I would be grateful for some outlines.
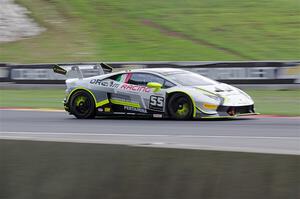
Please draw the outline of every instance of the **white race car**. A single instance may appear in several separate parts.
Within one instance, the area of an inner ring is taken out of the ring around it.
[[[256,114],[254,108],[254,103],[250,96],[238,88],[212,80],[199,74],[184,70],[172,68],[157,68],[137,69],[119,72],[104,74],[103,68],[109,69],[109,65],[101,64],[101,71],[100,75],[86,78],[81,77],[66,80],[67,89],[66,91],[67,95],[64,102],[65,110],[76,117],[82,119],[95,117],[97,115],[114,115],[118,114],[157,117],[164,118],[181,119],[227,117],[234,117],[242,115]],[[59,66],[54,66],[54,72],[62,74],[67,74],[66,70]]]

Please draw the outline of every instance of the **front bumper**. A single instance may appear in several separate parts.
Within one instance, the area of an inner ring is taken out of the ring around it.
[[[254,105],[249,105],[245,106],[220,106],[217,108],[217,112],[226,113],[230,116],[245,114],[248,114],[255,113]]]
[[[222,106],[222,105],[218,107],[215,113],[210,114],[203,112],[199,109],[197,109],[196,118],[228,118],[246,115],[254,115],[258,114],[255,111],[255,109],[253,103],[252,105],[242,106]]]

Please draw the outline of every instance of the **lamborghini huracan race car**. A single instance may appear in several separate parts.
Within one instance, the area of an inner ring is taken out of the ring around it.
[[[233,117],[243,115],[255,114],[254,103],[250,96],[241,90],[230,85],[218,82],[193,72],[172,68],[155,68],[137,69],[119,72],[105,74],[103,69],[110,67],[105,64],[100,64],[100,75],[86,78],[80,77],[66,80],[66,97],[64,101],[65,110],[79,119],[93,118],[97,115],[114,115],[118,114],[156,117],[178,119],[206,118],[221,117]],[[55,73],[66,74],[68,70],[56,65],[53,69]],[[75,70],[80,73],[80,69],[75,67]]]

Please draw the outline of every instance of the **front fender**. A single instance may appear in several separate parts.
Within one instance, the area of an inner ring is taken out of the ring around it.
[[[185,94],[190,97],[190,98],[193,103],[194,108],[193,117],[196,117],[198,114],[203,115],[213,115],[217,113],[217,107],[221,105],[224,100],[223,98],[216,95],[207,91],[193,88],[179,87],[174,87],[170,89],[169,89],[167,93],[170,94],[177,92],[180,92]]]

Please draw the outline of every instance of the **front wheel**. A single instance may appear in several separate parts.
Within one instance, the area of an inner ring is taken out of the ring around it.
[[[177,119],[182,120],[191,119],[193,114],[193,104],[191,100],[187,95],[180,93],[176,93],[172,95],[168,101],[168,106],[167,104],[169,116],[173,119]]]
[[[81,119],[85,119],[94,118],[95,114],[95,104],[94,100],[91,95],[87,92],[83,90],[79,90],[72,95],[70,101],[70,110],[71,112],[76,118]]]

